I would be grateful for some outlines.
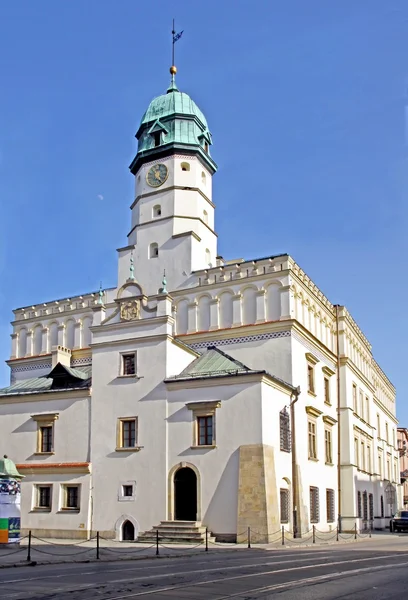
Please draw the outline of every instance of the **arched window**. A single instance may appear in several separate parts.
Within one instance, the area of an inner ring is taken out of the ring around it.
[[[201,176],[202,184],[205,185],[206,185],[206,175],[204,171],[202,171]]]
[[[204,223],[208,224],[208,214],[206,210],[204,210],[203,213],[203,219]]]
[[[180,166],[181,166],[181,170],[184,171],[190,171],[190,164],[186,162],[182,162]]]
[[[157,243],[151,243],[149,249],[149,258],[154,258],[158,257],[159,254],[158,245]]]
[[[155,205],[153,208],[153,218],[157,218],[161,216],[162,212],[161,211],[161,206],[159,205]]]
[[[205,256],[206,264],[209,266],[211,266],[211,254],[209,249],[206,249],[205,252]]]

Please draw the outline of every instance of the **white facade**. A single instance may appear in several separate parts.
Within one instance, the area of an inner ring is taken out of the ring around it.
[[[122,540],[124,523],[131,522],[136,536],[164,520],[177,519],[175,479],[179,468],[193,470],[196,482],[194,517],[222,539],[233,539],[248,525],[269,534],[283,526],[291,530],[296,517],[299,531],[305,532],[314,524],[319,530],[331,530],[340,521],[344,530],[369,524],[383,528],[395,506],[387,504],[399,482],[394,389],[373,358],[371,346],[346,309],[332,304],[288,254],[254,261],[225,261],[218,256],[212,197],[212,171],[200,152],[172,148],[140,158],[135,174],[136,188],[127,245],[118,250],[118,284],[100,296],[96,293],[14,310],[11,358],[11,386],[0,392],[0,427],[4,448],[25,476],[22,486],[22,526],[45,535],[82,537],[96,531]],[[249,368],[243,373],[210,372],[183,377],[179,374],[212,345]],[[282,451],[280,416],[292,403],[295,462],[290,447]],[[211,443],[198,443],[198,418],[208,415],[212,420]],[[148,172],[157,165],[165,165],[165,180],[153,188],[148,183]],[[38,445],[44,424],[53,430],[49,453]],[[51,388],[37,388],[55,366],[62,365]],[[123,371],[126,356],[134,356],[135,372],[127,375]],[[127,434],[122,422],[134,422],[134,432]],[[83,384],[92,365],[92,387]],[[123,435],[133,436],[129,444],[123,445]],[[287,515],[279,502],[288,499]],[[57,387],[62,375],[65,387]]]

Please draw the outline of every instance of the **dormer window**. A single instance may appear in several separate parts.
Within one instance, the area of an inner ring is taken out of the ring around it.
[[[156,131],[151,134],[153,138],[154,142],[154,147],[156,147],[160,146],[161,142],[161,133],[160,131]]]
[[[209,145],[207,141],[205,141],[204,144],[204,149],[207,154],[209,151]]]

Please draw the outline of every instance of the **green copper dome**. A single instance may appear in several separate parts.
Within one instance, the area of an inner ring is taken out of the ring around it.
[[[179,91],[173,74],[170,86],[166,93],[157,97],[152,100],[143,116],[136,136],[138,140],[138,150],[135,158],[130,166],[131,172],[136,173],[142,161],[151,160],[156,156],[161,157],[180,151],[191,154],[198,154],[214,173],[217,167],[210,155],[211,136],[205,116],[188,94]]]
[[[167,93],[157,97],[152,100],[141,121],[141,126],[163,118],[179,115],[187,115],[191,117],[196,117],[201,123],[204,129],[208,129],[207,121],[202,112],[191,98],[186,93],[180,92],[177,88],[173,89],[170,87]]]

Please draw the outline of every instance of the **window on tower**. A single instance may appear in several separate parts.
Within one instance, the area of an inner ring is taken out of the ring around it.
[[[181,165],[181,170],[184,171],[190,171],[190,164],[186,162],[182,162]]]
[[[206,175],[204,171],[202,171],[201,176],[202,184],[205,185],[206,185]]]
[[[160,217],[162,213],[161,210],[161,206],[159,205],[155,205],[153,208],[153,217],[156,218]]]
[[[209,145],[207,141],[205,141],[204,144],[204,149],[207,154],[209,151]]]
[[[152,133],[152,135],[154,142],[154,147],[156,147],[160,146],[161,142],[161,133],[160,131],[156,131]]]
[[[149,249],[149,258],[154,258],[158,257],[159,254],[158,245],[157,243],[151,243]]]
[[[208,224],[208,214],[206,210],[204,210],[203,213],[203,220],[205,224]]]

